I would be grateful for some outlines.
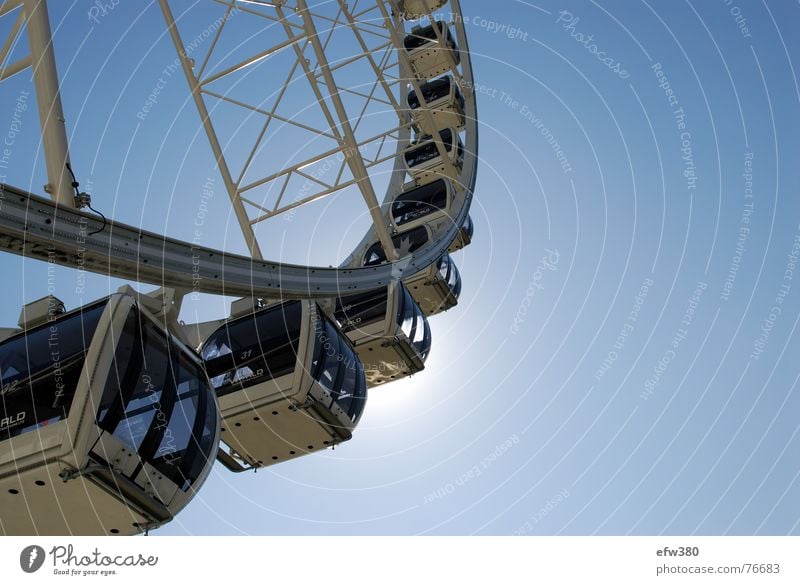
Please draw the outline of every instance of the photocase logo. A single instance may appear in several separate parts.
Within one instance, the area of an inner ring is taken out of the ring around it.
[[[37,545],[30,545],[23,549],[20,555],[20,565],[22,570],[27,573],[33,573],[39,570],[42,566],[45,560],[46,555],[44,549]]]

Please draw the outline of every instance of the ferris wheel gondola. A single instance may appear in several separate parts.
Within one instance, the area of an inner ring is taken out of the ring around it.
[[[234,471],[267,466],[328,448],[351,438],[366,404],[367,388],[362,365],[350,342],[314,301],[288,301],[233,317],[211,334],[200,347],[200,353],[218,398],[223,421],[221,439],[230,449],[221,453],[221,460]]]
[[[459,270],[449,253],[445,253],[439,260],[408,278],[403,280],[413,298],[425,314],[429,316],[448,310],[456,306],[461,292],[462,282]],[[431,238],[431,229],[429,225],[423,225],[395,235],[392,242],[394,246],[405,253],[412,252],[426,245]],[[377,266],[386,262],[385,253],[378,242],[369,247],[363,258],[363,266]]]
[[[439,137],[445,149],[446,158],[442,157],[436,143],[431,136],[422,136],[407,149],[404,154],[404,160],[408,171],[417,185],[424,185],[440,178],[446,177],[454,181],[458,179],[463,167],[464,157],[464,146],[456,129],[448,128],[439,132]]]
[[[391,204],[391,215],[392,225],[398,230],[408,230],[418,226],[446,219],[454,198],[454,189],[450,180],[442,178],[418,187],[413,188],[398,195]]]
[[[164,329],[146,308],[127,295],[117,294],[69,313],[49,316],[43,324],[20,323],[25,329],[0,343],[0,375],[2,382],[0,441],[0,526],[8,534],[135,534],[171,520],[193,497],[209,473],[216,456],[219,438],[219,414],[215,397],[197,354]]]
[[[393,228],[405,231],[427,224],[452,223],[452,209],[456,192],[450,180],[443,178],[418,187],[412,187],[397,196],[391,204],[390,217]],[[448,251],[453,252],[460,250],[470,244],[474,233],[474,224],[469,214]]]
[[[421,80],[430,80],[449,71],[460,64],[461,59],[460,52],[455,37],[447,24],[439,19],[426,26],[419,26],[412,28],[411,32],[404,38],[403,44],[412,69],[417,78]]]
[[[424,109],[416,90],[411,90],[406,98],[414,122],[423,134],[432,135],[448,128],[463,129],[466,123],[465,112],[466,105],[464,96],[451,74],[423,83],[420,87],[425,105]],[[430,113],[433,124],[429,124],[425,109]]]
[[[451,244],[448,250],[448,252],[452,253],[462,249],[470,244],[474,236],[475,227],[471,215],[467,215],[466,219],[462,225],[456,237]]]
[[[397,380],[416,373],[422,370],[431,348],[431,332],[427,318],[403,284],[396,282],[388,287],[338,298],[335,302],[333,314],[341,329],[353,344],[363,365],[368,385],[373,386]]]

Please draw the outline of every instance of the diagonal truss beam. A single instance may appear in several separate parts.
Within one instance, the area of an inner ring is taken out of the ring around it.
[[[203,98],[200,84],[192,69],[192,63],[185,48],[169,5],[168,0],[159,0],[160,7],[168,27],[169,33],[178,54],[182,67],[185,76],[212,150],[238,222],[250,254],[254,258],[259,259],[263,258],[259,245],[245,209],[238,195],[238,191],[233,179]]]
[[[257,223],[346,188],[357,186],[367,206],[380,241],[386,246],[389,259],[395,256],[387,221],[383,215],[369,175],[369,169],[399,156],[401,151],[386,155],[383,151],[390,140],[400,141],[401,132],[411,127],[401,97],[404,81],[388,72],[400,63],[393,59],[394,44],[376,3],[368,2],[360,8],[358,0],[348,5],[343,2],[334,3],[328,15],[320,14],[303,0],[291,3],[283,1],[246,3],[239,0],[210,0],[225,7],[225,15],[211,40],[210,47],[198,68],[188,56],[171,12],[169,0],[159,0],[166,21],[199,114],[247,245],[254,257],[260,256],[253,226]],[[249,176],[257,156],[265,147],[264,140],[272,122],[293,127],[331,141],[334,148],[322,146],[323,153],[261,178]],[[272,46],[249,56],[238,56],[235,64],[219,71],[211,71],[212,55],[231,17],[239,14],[264,18],[268,26],[277,25],[283,28],[285,40],[269,42]],[[214,109],[206,100],[206,96],[232,105],[264,118],[253,144],[244,151],[244,162],[234,176],[210,117]],[[237,84],[229,77],[285,50],[294,52],[295,60],[283,84],[276,87],[274,102],[268,106],[262,105],[263,95],[252,100],[233,96],[213,82]],[[324,119],[320,124],[302,122],[278,113],[299,68],[304,75]],[[397,121],[389,130],[363,141],[355,137],[371,103],[390,108],[396,113]],[[359,48],[358,53],[332,63],[327,61],[326,51],[336,29],[352,31]],[[344,87],[336,85],[334,72],[360,60],[366,61],[374,74],[367,84]],[[334,178],[323,181],[303,169],[332,156],[342,157]],[[300,177],[314,187],[290,204],[283,202],[292,177]],[[274,182],[277,200],[268,204],[246,193]],[[351,118],[343,105],[343,94],[355,95],[365,103]],[[359,148],[374,143],[378,151],[366,159]],[[331,27],[321,32],[316,27],[317,19]],[[363,37],[367,34],[378,38],[373,47]],[[251,219],[252,207],[260,212]],[[352,177],[343,175],[348,168]]]
[[[0,18],[20,9],[0,50],[0,83],[31,67],[41,129],[41,139],[48,181],[45,190],[60,206],[75,207],[75,200],[71,177],[68,172],[69,154],[65,120],[61,98],[47,5],[47,0],[5,0],[0,6]],[[7,62],[12,50],[20,39],[23,26],[26,30],[29,54],[13,62]]]
[[[339,124],[342,129],[342,137],[345,147],[344,156],[366,203],[377,234],[387,258],[391,260],[396,260],[398,256],[393,244],[392,239],[381,212],[381,207],[378,201],[366,167],[361,155],[345,108],[342,101],[321,43],[314,23],[305,0],[297,0],[297,6],[304,23],[306,34],[310,41],[327,86],[329,95],[339,120]],[[312,79],[312,84],[316,86],[316,79]],[[282,14],[279,7],[277,13]]]

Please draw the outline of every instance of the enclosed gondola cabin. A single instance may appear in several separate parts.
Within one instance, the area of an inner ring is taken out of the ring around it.
[[[441,221],[447,221],[449,217],[448,212],[451,207],[454,196],[454,190],[451,182],[447,179],[439,179],[419,187],[414,187],[398,195],[391,204],[391,215],[392,225],[398,230],[407,230],[427,224],[431,224]]]
[[[397,230],[407,230],[424,225],[449,227],[454,220],[450,213],[455,195],[455,190],[451,181],[447,179],[439,179],[420,187],[407,186],[407,190],[397,195],[390,207],[390,215],[393,227]],[[474,225],[471,216],[467,215],[448,251],[452,253],[462,249],[471,243],[474,232]]]
[[[465,125],[465,99],[460,89],[452,76],[448,75],[422,84],[420,88],[422,101],[413,89],[408,95],[407,100],[413,121],[423,134],[432,135],[447,128],[462,129]],[[430,113],[433,126],[431,126],[425,111]]]
[[[414,299],[425,314],[429,316],[448,310],[457,305],[462,286],[460,273],[449,254],[445,253],[440,259],[423,270],[403,279],[404,283]],[[393,245],[401,258],[419,249],[430,240],[430,227],[422,226],[401,233],[393,237]],[[380,243],[376,242],[370,246],[365,253],[362,262],[362,266],[375,266],[386,262],[386,256]]]
[[[333,314],[341,329],[353,343],[364,367],[367,383],[371,387],[409,376],[422,370],[431,348],[431,334],[427,319],[404,285],[397,282],[388,287],[347,296],[336,299]]]
[[[220,455],[222,462],[235,471],[271,465],[324,449],[350,439],[365,406],[367,394],[363,368],[350,342],[313,301],[289,301],[231,319],[210,335],[201,348],[201,354],[218,397],[223,421],[221,439],[231,450]]]
[[[411,68],[418,79],[425,81],[432,79],[454,69],[460,62],[460,53],[455,39],[450,29],[444,21],[434,21],[436,22],[424,27],[414,27],[404,39],[403,43]]]
[[[0,531],[6,534],[71,535],[134,534],[168,522],[189,502],[208,475],[217,454],[219,435],[219,413],[214,395],[197,355],[172,335],[129,295],[118,294],[28,329],[0,343],[0,377],[3,381],[0,415]]]
[[[415,20],[426,16],[439,9],[446,4],[448,0],[400,0],[398,3],[399,12],[405,20]]]
[[[472,241],[474,234],[474,223],[470,215],[467,216],[459,231],[457,236],[447,251],[452,253],[460,250],[469,245]]]
[[[463,144],[459,135],[455,129],[449,128],[438,133],[447,156],[444,160],[435,141],[431,136],[424,136],[409,146],[404,153],[404,158],[406,169],[418,186],[424,185],[442,178],[447,178],[453,181],[457,181],[463,168],[464,154]]]
[[[449,310],[457,305],[461,293],[462,283],[460,273],[450,254],[446,253],[436,262],[423,271],[409,278],[405,283],[412,296],[426,315],[431,316]]]

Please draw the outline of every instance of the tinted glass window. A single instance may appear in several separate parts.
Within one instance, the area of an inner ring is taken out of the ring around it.
[[[206,390],[208,394],[207,406],[204,413],[199,414],[197,421],[199,427],[195,425],[192,442],[197,443],[198,447],[194,458],[185,457],[182,462],[181,471],[187,482],[193,483],[200,475],[208,462],[216,457],[216,430],[218,413],[212,396],[210,386]]]
[[[436,42],[437,38],[433,25],[428,26],[414,30],[411,34],[407,35],[404,40],[404,46],[407,51],[410,51],[432,42]],[[449,30],[441,20],[435,23],[449,45],[452,45],[452,37]]]
[[[456,99],[459,106],[462,111],[464,110],[466,105],[464,96],[460,89],[456,85]]]
[[[302,307],[298,300],[267,308],[255,314],[239,318],[224,325],[209,337],[204,344],[201,352],[214,387],[223,393],[246,387],[291,373],[295,370],[302,318]]]
[[[401,329],[408,339],[413,342],[413,336],[418,308],[405,287],[401,287],[401,301],[399,305],[399,322]]]
[[[447,197],[448,193],[447,184],[444,178],[401,194],[397,197],[392,205],[392,219],[398,227],[435,212],[445,210],[448,204]]]
[[[347,415],[353,421],[361,414],[365,397],[365,381],[363,368],[356,354],[351,348],[337,328],[330,320],[323,316],[318,319],[316,343],[322,350],[318,352],[320,363],[312,365],[312,373],[315,373],[315,378],[330,394],[333,400]]]
[[[357,360],[349,349],[341,353],[341,367],[343,371],[341,382],[337,387],[332,394],[335,401],[352,420],[353,412],[353,406],[357,389],[358,379],[358,371]]]
[[[426,360],[430,352],[431,346],[431,334],[429,322],[426,317],[422,314],[422,321],[424,326],[421,339],[418,335],[415,346],[420,353],[423,360]]]
[[[355,330],[366,325],[385,320],[386,316],[388,297],[387,288],[383,288],[363,293],[340,298],[336,302],[336,309],[334,316],[339,324],[342,332],[347,332]]]
[[[125,324],[104,393],[103,406],[110,405],[99,412],[98,422],[102,428],[110,432],[134,451],[138,451],[153,423],[166,425],[168,414],[165,410],[171,403],[171,366],[166,338],[153,331],[137,331],[145,324],[143,319],[141,324],[137,311],[131,311]]]
[[[366,381],[362,365],[360,361],[356,360],[355,364],[356,368],[356,385],[350,407],[349,416],[352,421],[356,422],[363,412],[367,398],[367,392]]]
[[[153,456],[152,463],[156,469],[170,479],[185,491],[197,479],[207,463],[212,459],[214,445],[213,441],[216,428],[216,411],[211,389],[206,382],[205,374],[201,367],[184,355],[178,355],[178,367],[173,370],[178,374],[176,379],[177,395],[168,424]]]
[[[120,336],[111,370],[107,379],[98,413],[98,425],[112,434],[182,489],[187,490],[200,474],[214,447],[204,437],[215,432],[217,411],[204,370],[188,355],[188,351],[170,340],[162,330],[133,308],[127,317]],[[129,479],[134,479],[144,471],[140,466]]]
[[[326,388],[331,394],[335,392],[339,375],[339,370],[341,361],[340,356],[340,347],[342,344],[338,333],[330,322],[322,317],[321,322],[323,326],[322,333],[318,340],[322,347],[321,358],[322,356],[323,364],[318,380],[322,386]]]
[[[404,154],[407,165],[412,168],[425,162],[433,159],[439,156],[438,148],[432,139],[428,138],[419,146],[410,148]],[[452,133],[450,129],[445,129],[440,132],[440,137],[447,152],[452,151]]]
[[[468,238],[471,239],[474,234],[474,223],[470,215],[467,215],[465,222],[462,227],[462,229]]]
[[[426,244],[428,240],[428,233],[424,225],[405,232],[404,232],[393,237],[392,242],[399,255],[402,257],[414,252]],[[386,261],[386,257],[384,252],[380,243],[376,243],[371,246],[366,253],[364,259],[363,266],[371,266],[380,264]]]
[[[429,104],[446,96],[449,94],[452,79],[449,75],[426,83],[420,86],[421,91],[424,98],[425,102]],[[410,108],[415,109],[420,108],[420,101],[415,91],[412,90],[408,96],[408,103]]]
[[[159,471],[179,485],[183,487],[184,481],[181,472],[181,464],[183,459],[192,445],[194,430],[198,415],[198,401],[205,389],[204,374],[195,370],[185,357],[174,371],[177,375],[175,382],[177,386],[177,393],[168,424],[161,437],[153,457],[152,463]]]
[[[403,287],[403,319],[401,328],[411,343],[420,354],[423,360],[427,357],[430,347],[431,340],[430,329],[427,319],[416,302],[407,290]]]
[[[67,417],[79,382],[85,359],[99,320],[106,306],[106,300],[61,317],[6,340],[0,343],[0,440],[15,436],[48,424],[52,424]]]
[[[457,299],[459,297],[461,289],[461,278],[457,267],[449,254],[445,254],[439,261],[438,274],[440,278],[446,282]]]

